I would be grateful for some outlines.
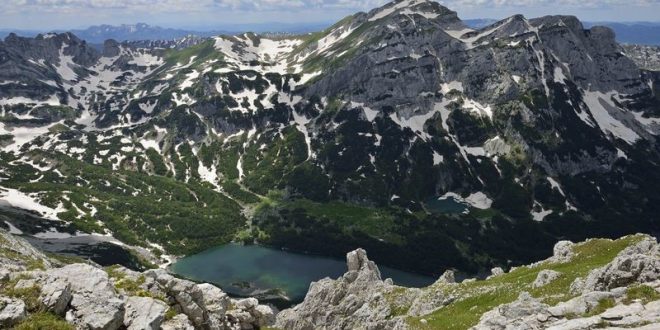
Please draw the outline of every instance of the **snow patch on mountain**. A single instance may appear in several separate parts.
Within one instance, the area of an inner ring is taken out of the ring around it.
[[[56,209],[44,205],[37,201],[36,197],[27,194],[15,189],[0,187],[0,202],[19,209],[35,212],[44,218],[52,220],[59,220],[56,214],[66,211],[61,205]]]
[[[616,92],[605,93],[594,91],[584,91],[584,102],[587,106],[594,119],[603,132],[612,134],[614,137],[619,138],[625,141],[629,144],[635,143],[640,137],[634,130],[628,127],[623,123],[615,118],[616,114],[620,114],[624,111],[614,105],[610,100],[612,96],[616,94]]]

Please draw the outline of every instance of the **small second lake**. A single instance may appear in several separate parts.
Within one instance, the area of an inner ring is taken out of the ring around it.
[[[212,283],[218,286],[231,295],[245,297],[252,296],[274,304],[281,308],[290,306],[303,300],[311,282],[320,280],[325,277],[336,278],[344,274],[347,270],[346,261],[326,257],[294,253],[255,245],[247,245],[230,244],[210,249],[201,253],[184,258],[172,265],[170,269],[173,273],[192,280]],[[379,266],[383,279],[392,278],[395,284],[411,287],[421,287],[431,285],[436,279],[434,278],[406,272],[386,267]]]

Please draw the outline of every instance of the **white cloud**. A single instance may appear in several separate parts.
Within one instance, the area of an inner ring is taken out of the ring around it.
[[[53,11],[79,9],[122,9],[159,11],[192,10],[205,10],[221,8],[261,10],[273,10],[303,8],[368,8],[387,3],[383,0],[367,0],[363,1],[341,0],[3,0],[0,4],[0,9],[16,11],[31,10]]]
[[[359,1],[349,0],[2,0],[0,4],[0,8],[6,11],[64,11],[94,9],[115,9],[161,11],[195,11],[219,9],[246,10],[260,10],[264,11],[290,9],[331,8],[342,8],[363,10],[379,6],[387,2],[386,0],[363,0]],[[593,8],[622,5],[633,6],[659,5],[660,0],[440,0],[439,2],[450,8],[471,7],[523,7],[554,6],[568,6],[586,8]]]
[[[358,11],[367,11],[387,3],[389,0],[0,0],[0,28],[44,29],[82,27],[104,23],[110,24],[143,22],[168,26],[224,26],[232,24],[271,22],[297,23],[306,22],[317,22],[329,23]],[[585,20],[647,20],[656,21],[660,20],[657,14],[660,10],[660,0],[437,0],[443,5],[458,12],[461,18],[501,18],[520,13],[528,17],[534,17],[552,14],[573,14]]]

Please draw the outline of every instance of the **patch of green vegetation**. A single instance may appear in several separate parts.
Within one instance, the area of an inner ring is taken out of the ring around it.
[[[245,175],[243,181],[246,187],[259,194],[265,194],[271,189],[280,189],[284,188],[285,179],[291,174],[294,169],[305,161],[308,157],[307,148],[303,134],[294,127],[288,127],[273,139],[273,138],[263,135],[257,143],[252,144],[245,152],[242,161],[242,165]],[[261,148],[263,142],[267,147]]]
[[[52,133],[59,133],[64,132],[70,130],[70,128],[63,124],[59,123],[49,128],[49,132]]]
[[[77,229],[87,232],[103,233],[106,228],[112,231],[117,238],[128,244],[148,247],[148,242],[160,244],[170,253],[187,254],[201,251],[209,247],[230,242],[238,231],[246,222],[239,204],[222,194],[217,193],[209,186],[192,179],[187,183],[166,177],[125,170],[114,171],[110,168],[90,164],[59,154],[55,155],[42,152],[32,152],[31,157],[48,159],[50,163],[57,164],[57,169],[63,176],[50,172],[40,173],[30,166],[15,166],[8,163],[12,160],[0,160],[0,165],[10,178],[2,184],[29,193],[38,194],[42,204],[55,208],[61,203],[70,211],[58,214],[59,219],[72,222]],[[38,260],[33,260],[28,267],[36,269],[43,267]],[[32,181],[41,174],[51,179],[36,182]],[[184,150],[186,160],[190,150]],[[92,207],[97,211],[91,216]]]
[[[628,236],[615,241],[602,239],[593,240],[574,246],[575,257],[569,262],[556,264],[548,263],[542,263],[533,267],[522,267],[505,274],[486,280],[459,284],[455,286],[432,286],[424,290],[435,290],[443,294],[450,294],[463,298],[428,315],[408,319],[409,324],[416,329],[468,329],[478,323],[480,317],[486,312],[500,305],[512,302],[525,290],[533,296],[551,305],[568,300],[574,297],[569,291],[570,285],[577,277],[585,277],[591,270],[603,266],[609,262],[620,252],[627,247],[640,241],[642,236]],[[546,269],[554,270],[563,273],[561,277],[547,285],[540,288],[532,288],[532,284],[540,271]],[[611,302],[603,302],[602,306],[596,308],[594,312],[611,304]],[[421,323],[421,319],[427,320],[426,324]]]
[[[255,226],[251,228],[247,228],[238,232],[236,236],[235,241],[240,242],[244,244],[252,244],[256,241],[261,242],[266,242],[269,238],[268,234],[264,231]]]
[[[1,294],[9,297],[21,299],[25,304],[28,312],[37,312],[41,311],[42,307],[40,299],[41,290],[39,286],[35,285],[28,287],[20,288],[16,288],[16,284],[21,280],[30,280],[24,277],[21,277],[11,280],[4,284],[2,289],[0,289]]]
[[[394,317],[403,315],[407,314],[411,306],[411,302],[402,300],[406,295],[408,289],[403,287],[397,287],[388,293],[384,296],[390,306],[390,317]]]
[[[36,313],[30,315],[27,319],[23,321],[13,328],[15,330],[73,330],[76,328],[74,326],[68,323],[62,318],[53,314],[49,313]]]
[[[253,204],[258,203],[262,200],[257,195],[244,189],[240,185],[235,182],[231,181],[224,181],[221,185],[224,192],[233,198],[245,204]]]
[[[590,310],[588,312],[585,316],[589,317],[592,316],[598,315],[615,306],[616,302],[614,298],[605,298],[600,300],[599,300],[597,305],[595,306]]]
[[[46,253],[46,255],[50,258],[55,260],[58,261],[63,264],[68,264],[87,263],[87,259],[84,258],[79,256],[66,255],[62,254],[54,253]]]
[[[202,62],[207,60],[211,57],[222,57],[222,54],[216,50],[214,46],[216,42],[213,40],[209,40],[200,44],[180,50],[168,50],[165,56],[165,60],[167,64],[173,66],[179,64],[186,64],[190,62],[194,56],[196,62]]]
[[[136,280],[129,279],[124,277],[125,278],[120,279],[115,282],[115,287],[122,292],[124,292],[128,295],[133,296],[146,296],[146,291],[140,287],[145,283],[145,279],[144,275],[140,275]]]
[[[170,307],[166,312],[164,318],[166,321],[169,320],[173,319],[178,313],[177,312],[174,308]]]
[[[637,286],[628,287],[625,298],[623,300],[624,304],[629,304],[633,302],[639,300],[642,304],[646,304],[653,301],[660,300],[660,294],[653,288],[647,285],[637,285]]]
[[[33,258],[17,252],[4,246],[0,246],[0,256],[19,263],[24,265],[27,270],[41,270],[45,269],[45,266],[43,260]]]
[[[144,275],[140,275],[135,279],[127,278],[125,273],[118,270],[119,266],[114,266],[106,267],[105,269],[109,276],[109,277],[114,279],[114,285],[116,289],[126,295],[131,296],[148,297],[165,301],[165,297],[158,296],[149,291],[145,290],[142,286],[146,281],[146,277]]]
[[[161,155],[155,149],[151,148],[150,148],[146,150],[146,154],[153,167],[154,174],[162,176],[166,176],[168,172],[167,166],[165,164]]]
[[[390,213],[383,209],[366,207],[339,201],[332,201],[325,203],[314,202],[306,199],[297,199],[285,202],[282,206],[289,210],[303,209],[310,216],[327,221],[331,221],[336,223],[347,231],[358,230],[368,235],[394,243],[402,243],[402,238],[392,229],[396,220]]]

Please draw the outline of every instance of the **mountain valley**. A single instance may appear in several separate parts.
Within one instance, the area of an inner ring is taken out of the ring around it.
[[[189,47],[172,48],[107,41],[100,52],[71,33],[40,35],[32,39],[10,35],[0,45],[0,197],[3,217],[13,227],[27,232],[32,223],[14,220],[17,208],[36,218],[67,223],[69,233],[107,235],[138,249],[155,264],[236,240],[337,257],[363,246],[379,264],[436,276],[451,268],[478,275],[495,266],[509,267],[548,257],[558,239],[582,240],[591,237],[618,237],[636,232],[657,233],[660,200],[656,192],[660,178],[658,73],[641,69],[625,55],[609,28],[586,28],[573,16],[553,16],[531,19],[516,15],[477,30],[469,29],[454,12],[432,1],[404,0],[346,18],[324,31],[300,36],[220,35]],[[433,207],[439,203],[460,208]]]

